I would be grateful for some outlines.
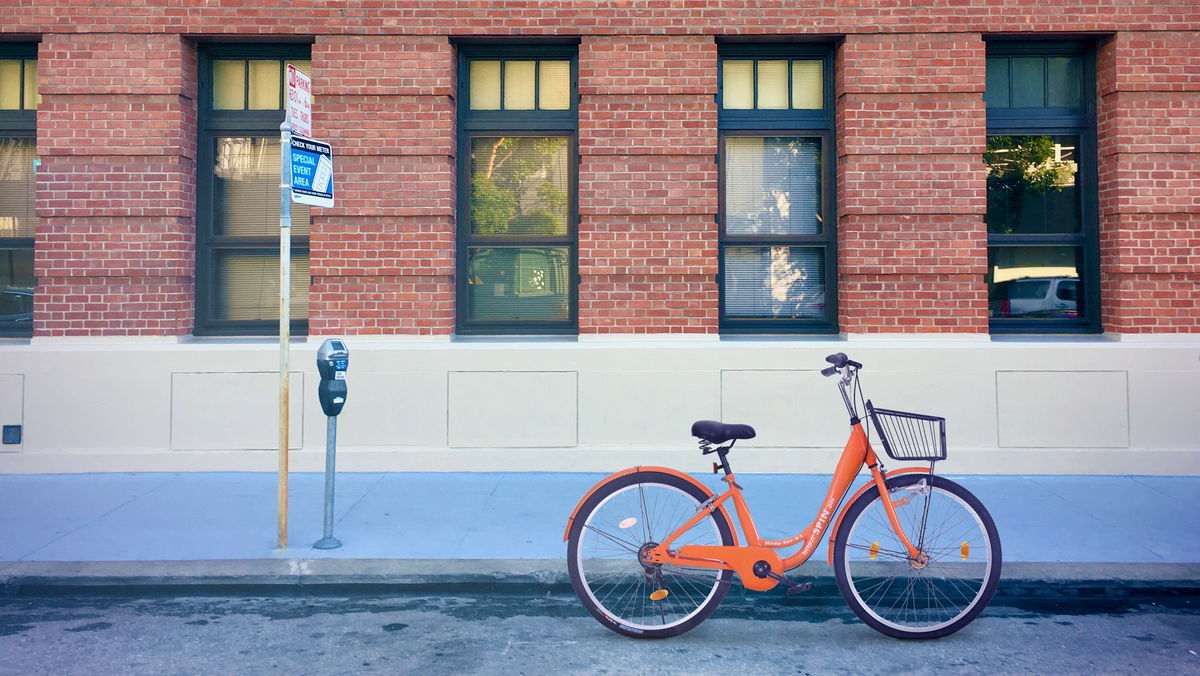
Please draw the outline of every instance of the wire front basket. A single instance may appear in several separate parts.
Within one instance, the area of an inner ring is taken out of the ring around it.
[[[868,414],[872,419],[886,453],[893,459],[899,461],[922,461],[931,462],[943,460],[947,457],[945,426],[945,419],[940,417],[874,408],[868,399],[866,406]]]

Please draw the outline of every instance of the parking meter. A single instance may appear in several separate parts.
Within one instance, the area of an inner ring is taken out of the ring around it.
[[[318,399],[327,418],[326,471],[324,537],[314,544],[315,549],[333,549],[341,546],[340,541],[333,537],[333,511],[337,416],[343,408],[348,393],[345,379],[348,366],[348,351],[343,341],[334,339],[326,339],[319,348],[317,354],[317,363],[320,379],[318,390]]]
[[[321,380],[318,389],[319,401],[326,416],[336,416],[341,412],[347,393],[345,378],[348,365],[348,351],[341,340],[326,339],[317,352],[317,364]]]

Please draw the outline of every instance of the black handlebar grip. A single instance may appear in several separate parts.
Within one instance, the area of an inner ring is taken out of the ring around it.
[[[845,367],[848,361],[848,357],[843,353],[837,353],[826,357],[827,362],[832,364],[837,368],[841,368]]]
[[[822,370],[821,373],[823,376],[828,377],[834,375],[837,371],[836,367],[829,367]]]

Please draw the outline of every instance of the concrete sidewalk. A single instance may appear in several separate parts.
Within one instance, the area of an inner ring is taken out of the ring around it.
[[[123,474],[0,475],[0,583],[42,585],[183,584],[427,584],[500,581],[567,584],[563,536],[567,520],[579,499],[605,475],[572,473],[345,473],[337,476],[335,535],[344,545],[324,552],[310,546],[322,536],[323,474],[291,474],[289,548],[276,548],[277,476],[270,473],[143,473]],[[1200,588],[1200,529],[1193,520],[1200,511],[1200,477],[1092,476],[951,476],[977,495],[994,517],[1002,539],[1005,579],[1193,581]],[[762,537],[781,540],[803,529],[814,517],[830,481],[827,475],[744,475],[739,477]],[[801,574],[829,576],[823,544]],[[725,487],[712,475],[697,477],[715,491]]]

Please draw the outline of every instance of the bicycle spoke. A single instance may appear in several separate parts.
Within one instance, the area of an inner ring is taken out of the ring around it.
[[[926,560],[919,566],[909,559],[892,527],[881,498],[877,495],[865,507],[859,507],[841,544],[839,569],[851,586],[856,612],[860,608],[889,628],[899,630],[901,635],[914,635],[952,625],[990,596],[982,597],[988,583],[992,554],[988,533],[970,506],[955,493],[938,486],[931,479],[930,493],[896,509],[897,515],[910,542],[919,547]],[[963,542],[971,547],[960,564]]]
[[[644,630],[675,627],[708,607],[711,613],[714,596],[720,591],[719,601],[729,583],[720,570],[681,567],[671,564],[643,564],[638,554],[648,542],[661,543],[695,516],[701,500],[672,485],[655,483],[631,483],[626,488],[614,491],[594,508],[576,537],[572,561],[584,586],[576,588],[582,598],[587,597],[608,617],[617,619],[622,625]],[[720,545],[725,543],[716,526],[719,516],[707,512],[695,525],[680,533],[671,548],[692,544]],[[668,592],[662,599],[653,599],[650,595],[659,590]],[[636,519],[636,526],[627,520]]]
[[[639,548],[637,544],[627,541],[589,525],[585,525],[585,529],[589,532],[595,533],[604,537],[616,544],[622,545],[625,550],[635,554]]]

